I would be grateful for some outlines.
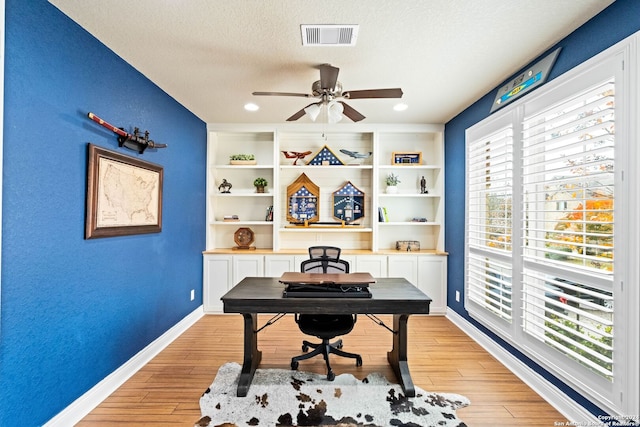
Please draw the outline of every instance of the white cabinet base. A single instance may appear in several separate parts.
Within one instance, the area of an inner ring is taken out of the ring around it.
[[[307,255],[293,254],[235,254],[205,253],[203,257],[203,292],[205,313],[223,313],[221,297],[236,284],[246,277],[278,277],[289,271],[299,271],[301,262],[309,257]],[[442,315],[446,313],[447,301],[447,256],[430,254],[382,254],[360,255],[346,254],[343,258],[349,261],[352,272],[369,272],[375,277],[404,277],[432,298],[430,309],[431,314]]]

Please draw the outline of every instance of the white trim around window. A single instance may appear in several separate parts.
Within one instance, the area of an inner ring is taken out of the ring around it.
[[[640,187],[638,133],[640,94],[639,33],[616,45],[472,127],[466,131],[466,179],[465,306],[470,315],[610,414],[621,416],[640,414],[640,284],[640,225]]]

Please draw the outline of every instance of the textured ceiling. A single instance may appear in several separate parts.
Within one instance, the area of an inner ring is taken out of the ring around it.
[[[480,97],[503,82],[522,67],[609,5],[614,0],[354,0],[350,1],[248,0],[49,0],[53,4],[204,121],[210,123],[280,123],[312,101],[303,98],[251,96],[253,91],[276,91],[310,93],[312,83],[319,79],[318,64],[329,63],[340,68],[339,80],[347,90],[401,87],[405,93],[402,100],[409,108],[402,113],[391,109],[398,101],[391,99],[360,99],[347,102],[366,116],[367,123],[445,123]],[[360,24],[356,47],[303,47],[301,41],[300,24]],[[242,108],[249,101],[261,106],[258,112],[247,112]],[[306,116],[298,122],[311,122]]]

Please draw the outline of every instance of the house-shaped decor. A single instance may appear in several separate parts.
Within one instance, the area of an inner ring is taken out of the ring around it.
[[[345,185],[333,193],[333,215],[336,219],[347,222],[351,222],[364,217],[365,200],[365,193],[360,190],[349,181]]]
[[[306,221],[311,222],[316,222],[320,219],[318,211],[320,191],[318,186],[313,183],[303,172],[294,182],[287,187],[287,221],[294,223],[298,223]]]
[[[321,165],[325,166],[328,165],[332,166],[339,165],[344,165],[344,163],[325,145],[319,152],[314,155],[314,157],[307,162],[307,165]]]

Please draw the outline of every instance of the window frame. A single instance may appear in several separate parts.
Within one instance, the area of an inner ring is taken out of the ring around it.
[[[640,213],[640,197],[634,189],[640,188],[640,175],[637,170],[640,162],[637,140],[640,105],[640,84],[638,34],[612,47],[471,127],[466,132],[466,145],[471,144],[510,124],[513,128],[514,142],[512,209],[512,252],[511,256],[512,276],[512,323],[496,317],[469,298],[469,257],[480,254],[504,261],[506,257],[487,249],[470,248],[469,235],[469,185],[466,186],[465,215],[465,307],[471,317],[478,321],[547,370],[611,413],[621,415],[639,413],[640,382],[638,378],[640,359],[639,319],[640,293],[638,286],[640,276],[638,264],[630,260],[640,259],[640,230],[637,219]],[[567,363],[568,357],[558,351],[550,351],[549,346],[532,338],[522,327],[523,311],[521,305],[524,264],[523,256],[522,215],[523,192],[522,181],[522,125],[526,113],[533,108],[553,104],[551,100],[580,91],[593,71],[608,64],[615,66],[615,106],[615,184],[616,200],[614,206],[616,263],[613,278],[615,332],[614,347],[614,369],[613,382],[595,373],[589,373],[577,363]],[[466,181],[470,178],[468,146],[466,152]]]

